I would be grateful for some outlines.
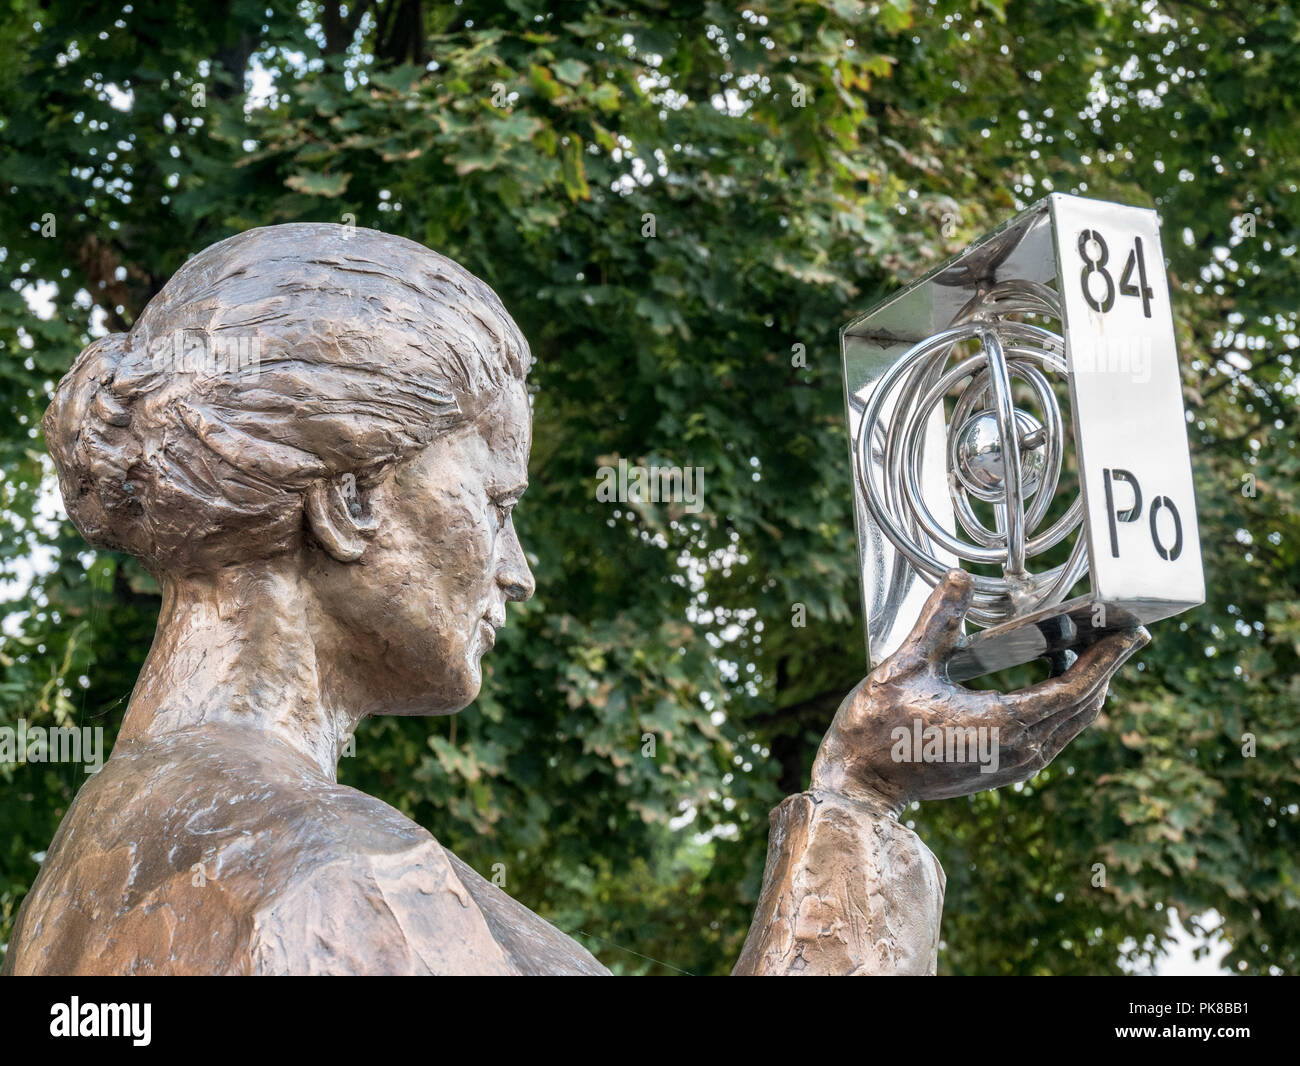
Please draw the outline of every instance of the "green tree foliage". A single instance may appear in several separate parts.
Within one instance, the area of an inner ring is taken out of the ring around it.
[[[1098,973],[1145,960],[1167,940],[1168,912],[1221,914],[1233,970],[1295,972],[1300,939],[1296,860],[1300,537],[1296,517],[1297,114],[1300,34],[1291,5],[1256,2],[954,2],[783,0],[749,4],[374,0],[346,5],[240,0],[103,5],[7,0],[0,49],[0,545],[6,634],[0,647],[0,723],[118,726],[157,615],[157,586],[132,560],[89,550],[53,507],[38,421],[56,380],[97,330],[126,328],[188,254],[246,227],[298,220],[351,222],[409,236],[460,261],[497,289],[533,344],[536,424],[531,488],[516,516],[540,586],[502,633],[481,699],[456,720],[371,720],[341,769],[343,780],[382,796],[624,972],[725,972],[737,954],[759,885],[769,808],[804,784],[820,733],[864,666],[837,331],[851,316],[1048,190],[1070,191],[1158,207],[1174,292],[1209,592],[1206,607],[1156,626],[1154,644],[1118,680],[1100,722],[1028,786],[908,811],[949,875],[941,968],[954,973]],[[0,767],[0,941],[83,774],[80,766]],[[618,460],[701,469],[704,509],[598,501],[597,469]]]

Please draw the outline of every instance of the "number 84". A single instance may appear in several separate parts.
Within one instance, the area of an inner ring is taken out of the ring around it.
[[[1079,233],[1078,251],[1085,264],[1080,276],[1082,293],[1089,306],[1099,313],[1106,313],[1113,308],[1117,294],[1116,283],[1106,268],[1110,254],[1106,241],[1097,230],[1087,229]],[[1142,300],[1144,317],[1152,318],[1151,302],[1154,294],[1147,281],[1142,238],[1135,237],[1119,282],[1118,295],[1137,297]],[[1094,294],[1093,276],[1099,276],[1104,284],[1104,296],[1099,300]],[[1137,285],[1132,279],[1136,269]]]

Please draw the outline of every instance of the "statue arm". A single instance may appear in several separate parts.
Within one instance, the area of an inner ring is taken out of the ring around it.
[[[1142,629],[1110,634],[1084,650],[1065,673],[1013,693],[967,689],[949,680],[944,664],[960,639],[974,587],[971,577],[955,569],[934,589],[907,641],[844,698],[812,766],[810,791],[789,797],[773,812],[766,869],[757,911],[734,974],[927,974],[935,972],[945,880],[941,866],[917,836],[897,820],[910,803],[961,796],[1030,779],[1099,715],[1111,676],[1149,638]],[[938,736],[944,744],[933,751],[907,742],[919,736]]]
[[[945,880],[941,866],[917,835],[897,821],[889,809],[816,788],[787,798],[772,812],[767,861],[758,906],[734,975],[923,975],[935,972]]]

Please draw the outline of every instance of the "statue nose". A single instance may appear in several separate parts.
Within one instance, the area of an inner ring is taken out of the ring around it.
[[[528,600],[535,592],[535,581],[512,523],[507,525],[507,535],[503,548],[504,549],[497,575],[497,583],[509,600],[518,602]]]
[[[531,598],[535,591],[535,581],[530,569],[523,557],[522,550],[518,550],[515,558],[508,561],[498,573],[497,582],[508,600],[521,602]]]

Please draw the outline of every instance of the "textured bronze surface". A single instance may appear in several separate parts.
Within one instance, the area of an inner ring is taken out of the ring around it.
[[[157,633],[110,760],[76,795],[21,910],[5,962],[5,973],[187,974],[366,973],[605,974],[586,950],[467,867],[393,807],[336,781],[337,761],[360,721],[373,714],[454,714],[473,701],[507,601],[530,597],[534,583],[509,516],[525,485],[532,424],[525,385],[528,346],[493,291],[451,261],[405,239],[341,225],[297,224],[253,230],[213,246],[186,262],[129,332],[94,341],[61,383],[43,424],[69,515],[91,543],[136,554],[158,578],[165,594]],[[959,795],[1031,777],[1098,714],[1110,676],[1146,636],[1136,632],[1102,640],[1064,675],[1014,695],[974,693],[948,682],[942,671],[970,597],[969,579],[957,573],[937,589],[910,640],[845,699],[817,757],[810,792],[787,799],[774,813],[763,892],[736,973],[926,973],[934,970],[944,881],[938,862],[896,816],[908,801]],[[891,730],[917,722],[1000,727],[1000,772],[984,775],[977,764],[896,761]],[[194,343],[219,353],[247,341],[254,361],[211,371],[173,358]]]

